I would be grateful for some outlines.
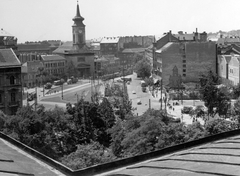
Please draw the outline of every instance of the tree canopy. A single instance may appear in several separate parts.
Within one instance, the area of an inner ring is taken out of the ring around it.
[[[134,69],[138,76],[139,75],[142,79],[146,78],[149,78],[151,75],[152,66],[151,66],[150,62],[146,59],[144,58],[137,62]]]

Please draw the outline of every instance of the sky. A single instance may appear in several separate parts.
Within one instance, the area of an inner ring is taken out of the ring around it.
[[[216,32],[220,30],[227,31],[240,29],[240,24],[238,18],[240,14],[239,6],[240,0],[229,0],[225,1],[221,0],[79,0],[80,14],[85,18],[84,23],[86,26],[86,39],[92,39],[102,37],[133,36],[156,35],[160,35],[171,30],[173,34],[181,31],[189,33],[194,32],[198,27],[198,32]],[[57,40],[68,41],[72,41],[72,27],[73,23],[72,19],[76,14],[77,0],[0,0],[0,28],[1,28],[18,38],[18,43],[23,43],[27,41]]]

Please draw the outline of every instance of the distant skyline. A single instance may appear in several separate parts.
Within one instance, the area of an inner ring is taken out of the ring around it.
[[[240,24],[237,18],[240,14],[239,6],[240,0],[230,0],[226,1],[212,0],[152,0],[148,1],[144,0],[79,0],[80,11],[81,15],[85,18],[84,23],[86,26],[86,39],[90,39],[102,37],[133,36],[156,35],[160,35],[170,30],[174,33],[181,31],[189,33],[194,32],[197,27],[199,32],[216,32],[220,30],[227,31],[240,29]],[[76,14],[77,0],[1,0],[0,5],[0,28],[1,28],[18,38],[18,43],[23,43],[27,41],[57,40],[68,41],[72,41],[72,27],[73,23],[72,19]]]

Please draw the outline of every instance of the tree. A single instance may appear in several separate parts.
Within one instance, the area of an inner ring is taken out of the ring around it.
[[[205,130],[206,136],[211,135],[212,135],[228,131],[236,129],[236,124],[234,122],[228,121],[224,119],[218,118],[214,118],[210,119],[210,120],[206,122],[205,126]]]
[[[105,149],[102,145],[97,142],[92,141],[88,144],[77,145],[77,150],[69,155],[62,158],[61,161],[64,164],[74,170],[80,169],[94,165],[113,161],[115,158],[109,150],[105,150]]]
[[[200,91],[202,100],[205,102],[205,105],[208,109],[208,114],[213,116],[217,113],[220,115],[226,115],[227,110],[229,106],[230,98],[229,94],[227,92],[226,88],[222,87],[223,88],[219,88],[218,85],[220,84],[220,80],[219,76],[214,73],[210,70],[206,75],[201,75],[200,78]],[[216,111],[214,111],[214,108],[216,108]]]
[[[143,59],[139,61],[136,63],[136,64],[134,69],[138,76],[139,75],[142,79],[147,78],[151,76],[151,72],[152,68],[150,63],[147,59]]]
[[[77,71],[76,65],[74,65],[73,61],[71,61],[67,63],[66,72],[67,77],[70,78],[71,76],[78,77],[78,69]]]

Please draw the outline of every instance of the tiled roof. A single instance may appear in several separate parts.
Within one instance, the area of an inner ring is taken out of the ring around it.
[[[54,49],[53,53],[57,53],[62,54],[66,53],[66,51],[69,51],[74,49],[73,46],[73,42],[72,41],[68,41],[64,43],[55,50]]]
[[[2,29],[0,31],[0,36],[3,37],[15,37],[6,31]]]
[[[104,37],[101,41],[100,43],[118,43],[119,41],[119,37]]]
[[[145,50],[145,48],[129,48],[125,49],[121,52],[124,53],[135,53],[144,52]]]
[[[166,175],[171,176],[175,175],[180,176],[197,176],[204,175],[213,176],[218,175],[235,176],[239,175],[240,171],[240,149],[240,135],[233,137],[229,137],[224,139],[209,143],[185,150],[160,157],[140,163],[122,168],[119,169],[110,173],[100,174],[98,175],[115,176],[119,175],[134,176],[156,176],[160,175],[164,176]]]
[[[9,49],[0,49],[0,67],[16,66],[21,66],[21,63],[11,48]]]
[[[50,50],[50,46],[49,44],[45,44],[35,43],[33,44],[19,44],[17,45],[18,49],[18,51],[33,51],[42,50],[40,51],[45,50]]]
[[[174,43],[171,42],[169,42],[166,44],[161,48],[157,50],[156,49],[156,53],[162,53],[160,52],[164,51]]]
[[[61,60],[65,61],[66,59],[64,57],[57,55],[41,55],[41,56],[44,62],[45,61],[57,61]]]
[[[55,54],[68,54],[83,53],[91,53],[91,52],[88,46],[86,45],[85,45],[81,48],[79,50],[75,50],[74,46],[73,48],[73,42],[71,41],[66,42],[64,43],[55,50],[52,52]]]
[[[0,149],[1,147],[0,154],[0,175],[3,176],[18,176],[22,175],[41,176],[63,176],[63,174],[62,174],[55,169],[44,163],[32,156],[31,156],[18,148],[9,143],[3,139],[0,139]]]
[[[173,36],[174,36],[180,40],[194,40],[194,34],[173,34]],[[199,35],[198,33],[198,37],[199,39]]]

